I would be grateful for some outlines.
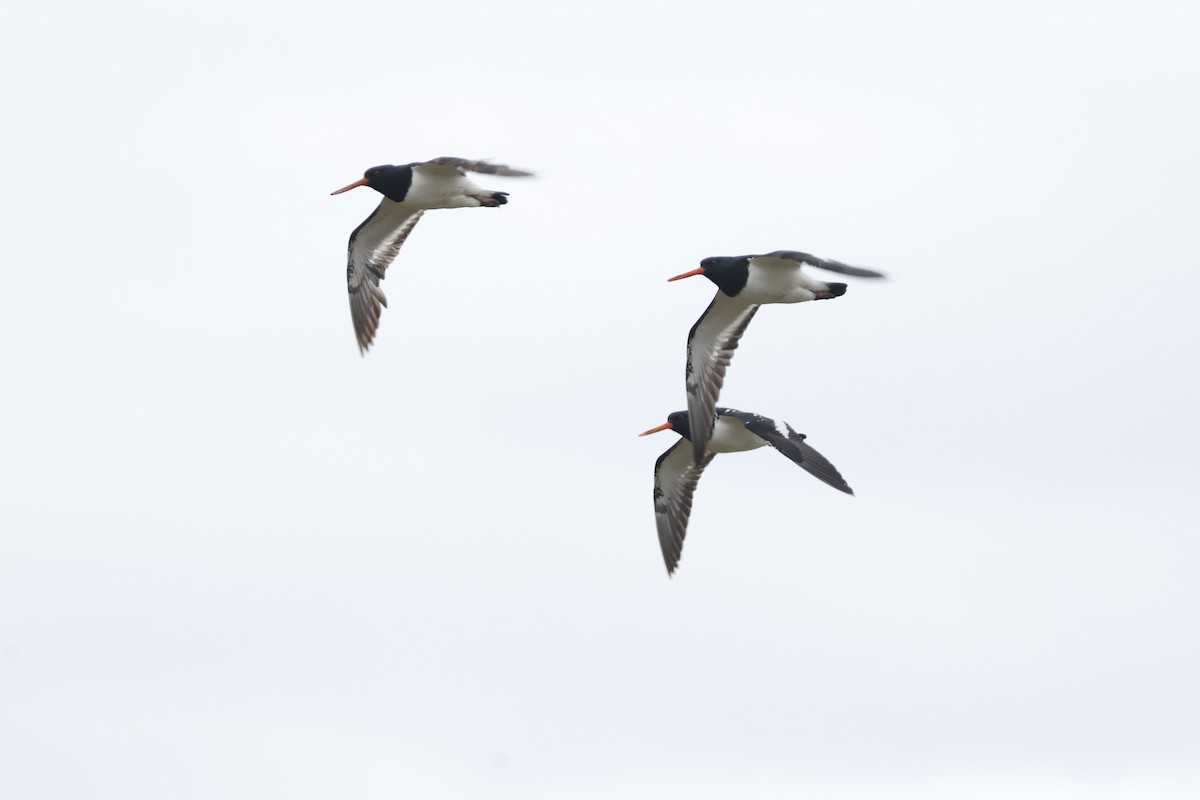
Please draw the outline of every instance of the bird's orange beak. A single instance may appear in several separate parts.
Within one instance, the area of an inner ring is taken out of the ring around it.
[[[651,429],[639,434],[639,436],[644,436],[662,431],[664,430],[673,429],[673,425],[671,422],[667,422],[659,426]]]
[[[668,282],[679,280],[681,279],[698,275],[703,275],[705,271],[703,267],[701,267],[694,270],[669,278]]]
[[[331,193],[331,195],[336,195],[358,187],[368,185],[368,179],[365,177]]]

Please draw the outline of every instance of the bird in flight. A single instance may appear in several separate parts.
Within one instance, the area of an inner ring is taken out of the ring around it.
[[[715,409],[726,371],[742,336],[760,306],[775,303],[795,303],[836,298],[846,293],[845,283],[828,283],[812,278],[801,267],[809,266],[856,277],[882,278],[884,273],[794,251],[781,250],[761,255],[705,258],[697,269],[669,278],[673,281],[701,274],[719,287],[715,297],[690,330],[687,348],[686,385],[694,458],[697,463],[702,459],[715,418]]]
[[[694,433],[688,411],[678,411],[669,415],[666,423],[639,434],[643,436],[670,429],[682,437],[656,460],[654,474],[654,504],[659,541],[668,574],[672,574],[678,566],[691,510],[694,491],[703,471],[718,453],[738,452],[771,446],[810,474],[839,491],[853,495],[853,491],[833,465],[805,441],[805,435],[797,432],[787,423],[752,413],[722,407],[715,409],[715,423],[701,459],[694,459],[691,444]]]
[[[366,170],[363,178],[331,193],[336,195],[361,186],[369,186],[385,196],[379,205],[351,234],[348,249],[347,281],[352,319],[360,352],[365,355],[374,338],[383,308],[387,305],[386,297],[379,285],[388,267],[424,212],[433,209],[469,207],[496,207],[507,203],[507,192],[482,189],[466,177],[467,172],[513,177],[529,177],[532,173],[497,164],[454,157],[439,157],[429,161],[377,166]]]

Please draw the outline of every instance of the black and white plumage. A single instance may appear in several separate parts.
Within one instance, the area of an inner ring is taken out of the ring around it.
[[[386,165],[369,168],[362,179],[331,193],[338,194],[360,186],[368,186],[385,195],[378,208],[351,233],[348,249],[347,281],[353,325],[360,352],[364,354],[372,343],[383,308],[388,304],[380,285],[386,270],[425,211],[435,209],[484,206],[495,207],[506,203],[508,193],[483,189],[465,177],[467,172],[513,177],[528,177],[531,173],[496,164],[453,157],[440,157],[427,161],[396,166]]]
[[[654,504],[659,541],[668,574],[674,573],[680,559],[696,486],[703,471],[717,454],[743,451],[771,446],[810,474],[839,491],[853,495],[853,491],[833,465],[805,441],[805,435],[797,432],[787,423],[756,414],[728,408],[716,408],[712,434],[701,457],[695,460],[690,442],[693,432],[688,411],[678,411],[670,414],[666,423],[641,434],[643,436],[664,430],[673,430],[682,437],[657,459],[655,466]]]
[[[795,303],[839,297],[847,291],[845,283],[828,283],[811,278],[801,267],[812,266],[851,276],[879,278],[884,275],[876,270],[857,267],[795,251],[780,250],[765,254],[730,257],[711,257],[703,260],[699,268],[668,279],[672,281],[702,274],[719,287],[715,297],[689,332],[687,352],[686,381],[688,408],[692,420],[694,456],[698,462],[702,457],[712,424],[700,424],[700,420],[714,421],[715,409],[726,371],[743,334],[761,305],[776,303]]]

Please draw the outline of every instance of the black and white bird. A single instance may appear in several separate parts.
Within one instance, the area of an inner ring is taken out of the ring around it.
[[[387,300],[379,285],[388,267],[424,212],[433,209],[469,207],[496,207],[507,203],[507,192],[482,189],[466,177],[466,171],[512,177],[528,177],[531,173],[496,164],[453,157],[439,157],[429,161],[398,165],[384,165],[367,169],[363,178],[331,193],[335,195],[360,186],[369,186],[385,196],[376,210],[353,231],[349,240],[347,278],[352,319],[359,348],[364,355],[372,342]]]
[[[695,461],[699,461],[704,453],[725,373],[741,337],[761,304],[795,303],[841,297],[848,287],[843,283],[828,283],[813,279],[801,267],[810,266],[857,277],[881,278],[884,273],[794,251],[781,250],[761,255],[705,258],[699,268],[667,279],[673,281],[701,274],[719,287],[715,297],[688,333],[686,384],[689,414],[691,418]]]
[[[723,407],[714,409],[717,415],[702,458],[694,459],[690,441],[693,434],[688,411],[678,411],[669,415],[665,423],[639,435],[643,436],[669,429],[680,435],[680,439],[657,459],[655,466],[654,504],[659,541],[669,576],[678,567],[695,489],[703,471],[718,453],[738,452],[771,446],[810,474],[839,491],[853,495],[853,491],[833,465],[805,441],[805,435],[797,432],[787,423],[756,414]]]

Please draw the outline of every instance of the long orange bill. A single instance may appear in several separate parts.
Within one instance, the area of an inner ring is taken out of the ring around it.
[[[681,279],[698,275],[703,275],[705,271],[703,267],[669,278],[668,282],[679,280]]]
[[[673,424],[671,422],[667,422],[659,426],[639,434],[639,436],[644,436],[673,428]]]
[[[336,195],[350,190],[357,187],[367,185],[369,180],[366,177],[359,180],[333,192],[331,192],[331,195]]]

